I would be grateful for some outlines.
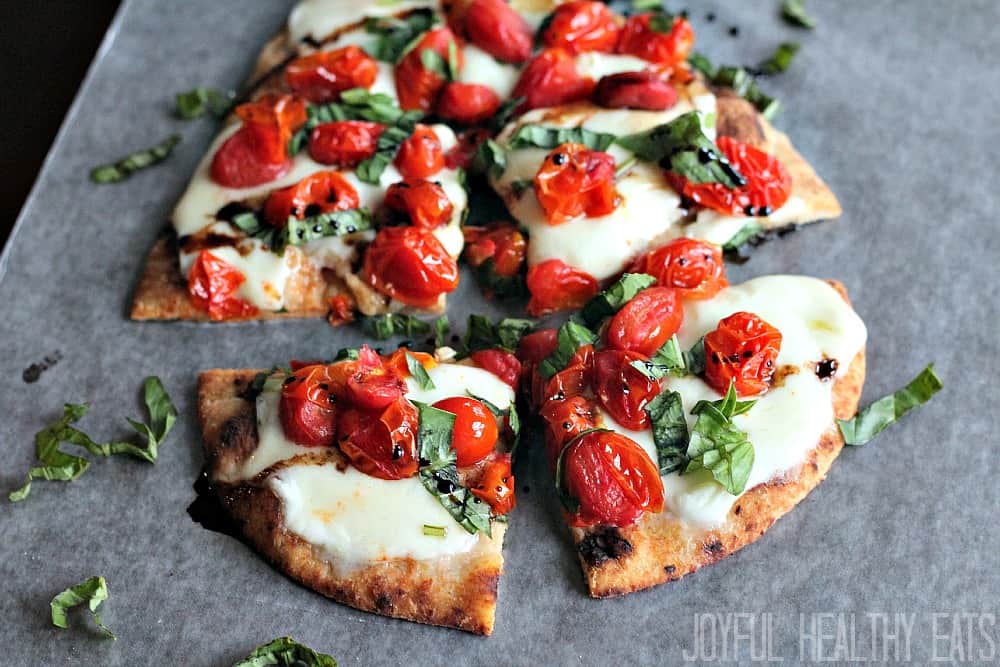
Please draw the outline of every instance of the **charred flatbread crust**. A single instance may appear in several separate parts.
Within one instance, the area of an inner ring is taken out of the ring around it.
[[[841,451],[844,441],[835,424],[831,423],[798,471],[793,470],[749,490],[735,502],[724,525],[713,530],[697,530],[686,527],[666,512],[654,515],[647,514],[635,525],[624,528],[602,526],[585,529],[571,529],[591,597],[601,598],[622,595],[678,579],[731,554],[762,536],[775,521],[790,510],[824,479],[833,461]],[[833,389],[833,406],[836,419],[848,419],[856,413],[865,374],[865,353],[861,350],[844,373],[836,379]],[[846,292],[841,284],[830,282],[847,301]]]
[[[278,569],[299,583],[348,606],[382,615],[489,635],[493,628],[499,578],[502,570],[502,543],[505,525],[494,522],[492,539],[483,538],[472,551],[433,561],[419,561],[408,558],[393,559],[347,569],[333,562],[318,549],[285,528],[280,499],[264,484],[269,473],[282,464],[276,464],[252,481],[235,484],[214,483],[218,496],[249,542]],[[214,480],[219,470],[251,455],[258,444],[254,403],[242,397],[258,370],[208,370],[199,375],[198,400],[199,414],[209,475]],[[338,458],[336,453],[328,452],[311,458],[308,463],[323,463]]]

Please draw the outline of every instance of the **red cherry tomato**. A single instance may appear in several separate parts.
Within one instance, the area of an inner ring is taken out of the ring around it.
[[[407,399],[400,397],[381,410],[364,410],[354,407],[349,407],[340,411],[337,428],[340,449],[356,468],[366,474],[383,479],[392,480],[409,477],[417,474],[418,464],[416,444],[419,418],[417,409]]]
[[[303,366],[286,379],[282,387],[279,405],[279,415],[285,436],[290,440],[300,445],[310,447],[334,445],[337,417],[336,398],[331,392],[333,382],[326,364]]]
[[[561,47],[575,54],[591,51],[604,52],[613,52],[618,41],[620,29],[611,10],[603,3],[589,0],[576,0],[559,5],[554,12],[543,37],[544,44],[548,47]]]
[[[544,385],[541,401],[557,400],[585,393],[592,380],[595,356],[593,345],[586,345],[577,350],[565,367],[547,380]]]
[[[731,383],[735,383],[736,394],[742,397],[762,394],[769,388],[776,366],[776,361],[780,351],[782,336],[777,329],[754,314],[741,311],[727,317],[720,321],[716,329],[705,336],[705,378],[707,383],[720,394],[726,394]]]
[[[645,13],[629,17],[622,31],[617,48],[618,53],[630,54],[657,64],[671,66],[679,65],[686,60],[694,43],[694,33],[689,21],[679,16],[672,19],[661,14]]]
[[[511,454],[499,454],[489,464],[478,481],[470,490],[473,495],[489,504],[493,515],[498,516],[509,513],[515,506],[515,480],[511,468]]]
[[[486,85],[458,82],[452,82],[446,85],[437,103],[437,114],[442,118],[464,124],[470,125],[480,123],[489,119],[496,113],[502,103],[501,99],[493,89]]]
[[[474,351],[469,357],[477,366],[494,374],[513,389],[517,390],[521,371],[521,363],[514,354],[498,349]]]
[[[533,179],[535,194],[544,212],[548,224],[557,225],[582,215],[597,217],[610,214],[621,203],[621,198],[615,188],[615,160],[610,154],[592,150],[581,144],[566,143],[559,146],[549,153]]]
[[[546,425],[545,440],[547,457],[550,465],[554,466],[557,458],[564,445],[582,432],[600,427],[600,415],[594,402],[581,394],[560,399],[554,399],[545,402],[539,413]]]
[[[466,245],[464,251],[466,259],[471,266],[478,267],[491,258],[494,262],[494,269],[497,275],[504,277],[511,277],[519,274],[524,264],[526,252],[526,239],[515,226],[508,223],[501,223],[494,226],[485,228],[467,226],[463,228]]]
[[[721,249],[716,245],[700,240],[685,238],[677,238],[649,252],[634,262],[631,271],[653,275],[660,286],[674,288],[681,298],[700,300],[713,297],[722,289],[728,286]]]
[[[429,354],[410,350],[405,347],[401,347],[391,354],[384,361],[384,365],[402,378],[409,377],[411,374],[408,362],[407,355],[411,356],[427,369],[435,367],[437,363],[433,356]]]
[[[600,79],[595,90],[594,97],[596,103],[606,108],[625,108],[656,111],[666,110],[674,106],[678,98],[677,92],[671,84],[649,70],[638,72],[625,72],[606,76]]]
[[[207,311],[211,320],[222,320],[246,318],[256,316],[259,310],[251,304],[234,296],[239,287],[247,280],[239,270],[215,256],[208,250],[203,250],[196,259],[188,275],[188,290],[192,303],[197,309]]]
[[[424,66],[421,53],[425,50],[436,52],[445,62],[449,62],[449,49],[453,52],[457,59],[456,67],[461,68],[462,54],[454,35],[446,26],[426,32],[418,43],[403,58],[395,68],[394,76],[400,107],[405,110],[419,110],[427,113],[433,109],[440,94],[447,81],[442,74]]]
[[[327,51],[321,51],[292,60],[287,66],[284,73],[285,81],[293,93],[315,103],[335,102],[343,91],[354,88],[370,88],[376,79],[378,72],[378,63],[360,48],[354,45]]]
[[[457,456],[457,465],[461,467],[472,465],[480,461],[493,451],[499,436],[498,424],[492,412],[480,401],[466,397],[451,397],[434,402],[433,407],[456,415],[452,439],[452,446]]]
[[[440,140],[432,128],[426,125],[418,124],[411,135],[401,144],[394,163],[405,179],[428,178],[439,172],[445,165],[445,158]]]
[[[350,297],[345,294],[340,294],[329,297],[327,300],[329,311],[327,317],[327,322],[333,327],[337,327],[350,322],[354,321],[354,304]]]
[[[660,393],[660,385],[631,365],[634,361],[645,360],[646,356],[635,352],[615,350],[603,350],[595,353],[593,377],[593,387],[600,403],[613,419],[626,428],[633,430],[642,430],[648,426],[649,420],[644,408]]]
[[[256,101],[240,105],[234,110],[244,125],[225,141],[213,157],[210,172],[213,181],[225,187],[236,188],[248,188],[275,180],[289,171],[292,163],[288,155],[287,145],[292,134],[306,122],[305,102],[290,95],[265,95]]]
[[[471,128],[458,133],[458,142],[446,154],[446,166],[451,169],[461,168],[469,169],[472,163],[472,159],[483,142],[491,136],[490,130],[482,128]]]
[[[582,270],[572,267],[557,259],[550,259],[529,268],[526,280],[531,297],[526,310],[533,318],[560,310],[574,309],[581,307],[598,292],[599,287],[596,279]]]
[[[731,189],[720,183],[691,183],[686,179],[671,172],[667,173],[668,180],[675,189],[696,203],[728,215],[767,216],[783,206],[791,194],[792,184],[791,175],[780,161],[775,157],[724,135],[718,139],[717,144],[720,150],[745,179],[746,185]]]
[[[430,230],[447,223],[451,219],[454,207],[441,185],[424,179],[414,178],[398,182],[390,186],[386,192],[385,203],[386,207],[393,211],[404,215],[414,226]]]
[[[425,308],[435,305],[441,294],[453,291],[457,287],[459,279],[458,267],[455,261],[431,232],[415,227],[390,227],[380,230],[366,252],[363,273],[368,283],[377,290],[408,305]]]
[[[683,320],[684,311],[680,304],[676,290],[666,287],[650,287],[640,292],[614,315],[610,322],[605,335],[608,347],[612,349],[633,351],[650,357],[678,331]]]
[[[308,216],[358,208],[359,198],[356,189],[339,172],[323,171],[308,176],[297,183],[273,192],[268,198],[264,207],[265,217],[270,224],[278,228],[285,227],[289,218],[293,216],[300,220]]]
[[[526,61],[532,53],[533,31],[524,19],[504,0],[473,0],[465,10],[464,25],[469,41],[499,60],[516,64]]]
[[[551,48],[542,51],[531,60],[522,72],[510,98],[523,98],[524,101],[517,111],[522,112],[532,109],[560,105],[589,98],[594,89],[594,80],[583,77],[577,72],[575,59],[568,50],[556,48]]]
[[[519,343],[517,355],[522,362],[539,363],[550,356],[556,349],[558,342],[558,329],[550,328],[533,332],[522,337]]]
[[[371,410],[383,409],[407,392],[407,387],[403,379],[390,368],[386,367],[381,358],[365,344],[359,351],[359,356],[346,380],[346,398],[355,406],[362,409]]]
[[[663,488],[658,469],[647,453],[636,443],[623,435],[608,431],[595,431],[583,435],[567,446],[562,455],[561,478],[559,482],[564,491],[579,502],[579,510],[570,518],[574,526],[586,526],[599,524],[623,527],[635,523],[645,511],[660,512],[663,508]]]
[[[379,123],[363,121],[334,121],[317,125],[310,134],[308,149],[310,156],[318,163],[343,167],[354,167],[364,160],[373,156],[376,152],[378,139],[385,130],[385,126]]]

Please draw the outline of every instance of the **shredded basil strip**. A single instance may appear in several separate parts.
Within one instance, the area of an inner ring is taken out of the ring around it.
[[[704,337],[701,337],[692,347],[689,351],[683,353],[683,361],[688,374],[693,375],[700,375],[704,373],[705,369],[705,360]]]
[[[782,7],[782,15],[785,20],[794,25],[801,27],[812,29],[817,25],[817,20],[808,14],[805,7],[805,0],[783,0]]]
[[[661,12],[663,11],[663,5],[662,0],[631,0],[631,7],[634,12],[656,11]]]
[[[625,273],[613,284],[589,300],[580,311],[580,315],[585,324],[592,327],[596,325],[604,318],[615,314],[640,292],[655,284],[656,280],[653,276],[647,274]]]
[[[521,125],[508,142],[507,147],[514,150],[523,148],[534,147],[551,150],[565,143],[571,143],[582,144],[593,150],[604,151],[615,141],[617,135],[597,132],[580,127],[562,128],[530,124]]]
[[[431,9],[417,9],[400,19],[392,16],[367,19],[365,27],[367,32],[378,36],[372,55],[378,60],[394,64],[398,63],[402,56],[416,39],[429,30],[437,23],[437,18]]]
[[[95,456],[129,455],[154,464],[158,456],[158,447],[168,434],[176,420],[177,412],[158,377],[150,376],[144,382],[144,400],[149,417],[149,424],[131,419],[126,420],[146,442],[142,446],[129,442],[117,442],[99,443],[71,425],[87,415],[88,408],[87,404],[65,404],[62,419],[37,433],[35,439],[37,460],[42,465],[30,468],[26,485],[8,494],[10,502],[18,502],[28,497],[33,479],[43,479],[53,481],[73,481],[82,475],[90,465],[90,461],[82,457],[66,453],[60,449],[60,444],[64,442],[84,449]]]
[[[446,536],[446,527],[442,526],[436,526],[427,524],[423,524],[423,528],[422,530],[423,534],[427,536],[438,537],[442,538]]]
[[[356,176],[364,182],[372,184],[379,184],[381,177],[385,170],[393,161],[401,145],[408,139],[415,129],[415,125],[408,120],[384,130],[377,141],[375,154],[359,163],[356,168]]]
[[[557,335],[557,347],[549,357],[542,361],[538,368],[539,373],[546,379],[551,377],[566,367],[579,348],[597,342],[597,335],[584,325],[570,320],[561,326]]]
[[[414,355],[407,351],[405,355],[407,367],[411,375],[417,382],[421,389],[427,390],[434,389],[435,385],[423,365]]]
[[[469,316],[466,334],[464,338],[464,346],[467,352],[499,348],[509,352],[515,352],[522,337],[534,328],[535,322],[527,319],[513,318],[504,318],[494,324],[491,319],[485,316],[473,314]]]
[[[763,92],[752,75],[746,68],[735,66],[720,66],[711,82],[715,85],[728,87],[755,106],[764,118],[771,119],[777,114],[781,106],[779,101]]]
[[[716,70],[710,59],[700,52],[692,52],[688,58],[688,63],[696,70],[706,77],[710,81],[714,78]]]
[[[724,251],[732,252],[738,250],[744,245],[763,232],[764,228],[759,222],[752,220],[744,224],[722,247]]]
[[[669,374],[681,378],[689,373],[685,361],[684,354],[681,349],[676,335],[674,335],[665,343],[647,360],[634,360],[631,365],[652,380],[658,380]]]
[[[247,657],[234,664],[233,667],[267,667],[273,665],[292,667],[337,667],[337,663],[331,656],[320,653],[286,636],[275,639],[254,649]]]
[[[223,118],[228,114],[236,97],[235,91],[229,91],[225,92],[212,88],[199,87],[187,92],[176,94],[175,99],[175,113],[179,118],[187,120],[199,118],[208,113],[218,118]]]
[[[410,315],[395,313],[387,313],[387,314],[362,318],[361,323],[364,333],[379,340],[383,340],[397,336],[406,336],[410,338],[427,335],[431,330],[431,324]]]
[[[711,140],[704,135],[699,112],[693,111],[684,114],[669,122],[639,133],[620,137],[617,141],[618,145],[632,151],[641,159],[659,163],[661,167],[684,177],[692,183],[721,183],[730,188],[745,185],[745,180]]]
[[[447,341],[447,336],[450,330],[450,322],[447,315],[443,315],[434,321],[433,326],[435,334],[434,339],[434,344],[436,348],[443,347]]]
[[[486,139],[478,148],[472,159],[471,166],[474,172],[490,176],[494,179],[498,179],[502,177],[507,165],[506,158],[506,153],[503,147],[492,139]]]
[[[800,49],[800,44],[795,42],[786,42],[780,44],[769,58],[761,63],[757,68],[759,72],[763,74],[772,75],[784,72],[789,68],[795,56]]]
[[[279,229],[261,220],[256,213],[249,211],[242,212],[232,217],[230,222],[248,236],[259,240],[276,254],[281,255],[287,246],[299,246],[322,238],[347,235],[373,229],[373,220],[370,212],[366,207],[307,216],[301,220],[290,215],[285,226]]]
[[[290,139],[288,148],[289,154],[294,156],[306,146],[312,130],[320,124],[337,121],[358,120],[376,122],[405,130],[408,128],[407,136],[423,115],[420,111],[403,111],[392,97],[383,93],[373,93],[363,88],[356,88],[341,92],[340,101],[321,105],[307,105],[307,121]]]
[[[657,453],[659,472],[663,475],[680,470],[688,463],[687,452],[690,438],[683,409],[681,395],[676,391],[665,390],[658,394],[645,408],[651,424],[651,428]]]
[[[137,171],[153,166],[168,158],[177,144],[181,142],[181,136],[174,134],[152,147],[135,152],[111,164],[103,165],[92,169],[90,173],[91,181],[98,184],[110,184],[124,181]]]
[[[911,410],[924,404],[943,388],[943,383],[933,370],[933,364],[929,364],[925,369],[903,388],[870,404],[850,420],[836,420],[847,445],[862,446],[874,439],[880,432],[900,419]]]
[[[754,449],[746,434],[733,423],[732,418],[749,410],[757,401],[738,402],[734,384],[731,383],[725,398],[719,401],[698,401],[690,412],[698,416],[691,434],[686,454],[688,461],[682,475],[704,469],[709,470],[715,479],[732,495],[738,495],[744,491],[754,462]]]
[[[72,608],[86,603],[95,623],[108,638],[115,639],[114,633],[101,623],[97,610],[100,605],[109,597],[106,581],[103,576],[92,576],[84,581],[68,588],[55,596],[50,603],[52,624],[56,627],[64,629],[68,628],[67,611]]]

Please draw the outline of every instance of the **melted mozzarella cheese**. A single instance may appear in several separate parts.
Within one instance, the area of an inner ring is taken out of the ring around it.
[[[462,48],[463,64],[458,80],[464,83],[487,85],[502,99],[509,98],[518,80],[521,70],[516,66],[500,62],[481,49],[471,44],[467,44]]]
[[[606,76],[627,72],[633,72],[645,70],[650,63],[638,57],[627,55],[592,52],[587,52],[576,56],[576,68],[579,76],[592,78],[595,82]]]
[[[357,46],[370,55],[375,54],[375,47],[378,36],[363,29],[346,32],[328,44],[324,45],[323,50],[332,50],[342,48],[346,46]],[[377,74],[375,80],[368,90],[373,93],[383,93],[393,98],[398,103],[394,74],[394,64],[377,61]]]
[[[354,2],[350,0],[302,0],[291,12],[288,22],[288,30],[293,40],[298,41],[308,37],[321,40],[339,28],[362,21],[367,18],[391,15],[407,10],[426,7],[436,7],[437,3],[417,0],[395,0],[391,2]]]
[[[708,209],[703,209],[698,212],[694,222],[684,227],[683,234],[688,237],[704,240],[723,246],[750,222],[758,222],[764,229],[777,228],[795,223],[804,219],[806,204],[800,196],[791,196],[782,207],[766,217],[756,217],[730,216]]]
[[[866,341],[866,328],[859,317],[831,286],[818,279],[799,276],[767,276],[725,289],[711,300],[685,302],[684,322],[678,335],[682,348],[688,348],[706,333],[716,328],[719,320],[741,310],[755,313],[780,330],[783,339],[776,366],[793,366],[798,371],[784,377],[782,382],[757,399],[756,405],[747,413],[734,417],[734,423],[746,433],[754,449],[754,460],[746,490],[791,472],[805,461],[808,452],[816,446],[825,430],[833,424],[832,381],[822,382],[814,373],[815,363],[824,358],[835,358],[845,370]],[[672,473],[664,476],[665,510],[692,526],[705,527],[722,524],[738,497],[731,495],[706,470],[691,474]],[[679,392],[686,412],[699,400],[717,400],[721,397],[699,377],[667,378],[665,388]],[[605,425],[630,438],[644,448],[654,462],[657,458],[651,430],[635,431],[623,428],[604,412]],[[697,417],[687,414],[688,428],[693,427]]]

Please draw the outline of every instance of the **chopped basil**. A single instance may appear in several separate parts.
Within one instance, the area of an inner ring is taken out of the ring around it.
[[[631,365],[652,380],[658,380],[668,374],[680,377],[688,374],[683,352],[681,351],[677,337],[674,335],[665,343],[647,360],[634,360]]]
[[[438,537],[442,538],[446,536],[446,527],[442,526],[437,526],[425,524],[423,526],[423,534],[427,536]]]
[[[335,362],[347,360],[359,360],[359,348],[340,348],[333,360]]]
[[[473,314],[469,316],[464,342],[465,349],[469,352],[478,350],[499,348],[509,352],[516,351],[521,338],[530,331],[536,325],[532,320],[515,318],[505,318],[500,320],[495,324],[486,316]]]
[[[417,382],[421,389],[428,390],[436,388],[434,384],[423,365],[414,355],[407,351],[405,355],[407,367],[411,375]]]
[[[129,442],[117,442],[99,443],[71,425],[84,417],[89,409],[86,404],[65,404],[63,418],[35,435],[36,455],[41,465],[30,468],[26,485],[8,494],[10,502],[19,502],[29,495],[33,479],[42,479],[56,481],[73,481],[83,474],[90,465],[90,461],[82,457],[66,453],[59,448],[62,442],[80,447],[97,456],[129,455],[154,464],[158,456],[158,448],[176,421],[177,412],[158,377],[147,377],[144,383],[144,400],[149,417],[150,424],[131,419],[126,420],[146,442],[142,446]]]
[[[497,273],[495,260],[490,256],[479,265],[471,268],[476,281],[481,290],[489,296],[501,299],[517,299],[525,297],[528,293],[524,275],[520,273],[510,276],[502,276]]]
[[[612,134],[596,132],[580,127],[565,128],[547,127],[541,125],[525,124],[518,128],[507,144],[509,149],[517,149],[533,147],[551,150],[565,143],[571,143],[582,144],[593,150],[604,151],[615,141],[616,137]]]
[[[363,317],[361,322],[363,331],[368,335],[380,340],[384,340],[396,336],[405,336],[412,338],[428,334],[431,330],[431,324],[410,315],[395,313],[387,313],[387,314],[369,317]]]
[[[419,9],[409,13],[403,19],[390,16],[385,17],[368,19],[365,26],[368,33],[378,35],[372,54],[376,59],[393,64],[397,63],[415,40],[434,26],[439,21],[431,9]]]
[[[450,330],[450,322],[447,315],[443,315],[434,321],[433,327],[435,332],[434,341],[435,348],[443,347],[447,341],[447,336]]]
[[[235,90],[224,92],[216,89],[200,87],[184,93],[180,93],[175,96],[175,114],[180,118],[187,120],[199,118],[209,113],[218,118],[224,117],[229,113],[236,96]]]
[[[689,351],[683,353],[684,365],[688,374],[695,375],[700,375],[704,373],[705,369],[705,360],[704,337],[701,337],[692,347]]]
[[[248,400],[253,400],[262,393],[267,392],[272,392],[280,390],[286,377],[291,374],[290,368],[286,368],[274,366],[270,370],[257,373],[253,380],[248,387],[244,395]]]
[[[642,132],[622,137],[616,141],[619,145],[635,153],[642,159],[659,163],[665,169],[684,177],[692,183],[718,182],[732,189],[745,184],[745,180],[718,149],[715,144],[704,135],[699,112],[692,111],[684,114],[669,122]]]
[[[787,70],[800,48],[800,44],[793,42],[786,42],[780,44],[772,55],[766,60],[761,63],[757,68],[760,73],[770,75],[781,73]]]
[[[674,16],[664,11],[661,5],[655,9],[648,26],[655,32],[663,34],[670,34],[673,30],[675,20]]]
[[[319,653],[312,649],[295,641],[290,637],[282,637],[273,640],[256,648],[245,658],[234,664],[233,667],[264,667],[275,665],[290,667],[337,667],[337,663],[331,656]]]
[[[733,252],[739,250],[742,246],[761,233],[764,229],[762,225],[754,219],[745,223],[722,247],[725,252]]]
[[[764,118],[769,119],[773,118],[780,108],[780,102],[776,99],[765,94],[759,87],[755,79],[747,69],[735,66],[721,66],[716,73],[712,81],[713,85],[728,87],[755,106]]]
[[[706,56],[698,52],[692,52],[687,60],[689,64],[703,75],[710,81],[714,78],[716,70],[710,59]]]
[[[271,247],[279,255],[287,245],[298,246],[326,237],[347,235],[372,229],[373,225],[371,214],[367,208],[360,208],[308,216],[300,220],[294,216],[290,216],[285,226],[275,234]]]
[[[478,148],[472,159],[471,166],[474,172],[490,176],[495,179],[499,179],[503,174],[506,169],[506,153],[503,147],[491,139],[486,139]]]
[[[307,105],[307,121],[290,139],[288,148],[289,154],[294,156],[306,146],[312,130],[320,124],[337,121],[360,120],[380,123],[405,131],[408,137],[415,125],[424,115],[418,111],[403,111],[392,97],[383,93],[373,93],[363,88],[356,88],[341,92],[340,101],[321,105]]]
[[[95,167],[90,173],[91,181],[98,184],[109,184],[124,181],[136,172],[164,161],[172,153],[173,149],[181,140],[180,135],[171,135],[166,139],[150,148],[135,152],[111,164]]]
[[[580,312],[581,319],[589,326],[595,326],[604,318],[615,314],[640,292],[655,284],[656,280],[652,275],[637,273],[625,273],[613,284],[592,298],[585,304]]]
[[[930,364],[908,384],[901,389],[870,404],[850,420],[836,420],[847,445],[860,446],[867,444],[886,428],[896,422],[911,410],[927,402],[944,387],[941,379],[934,373],[933,364]]]
[[[643,12],[652,11],[663,12],[663,5],[662,0],[631,0],[631,9],[635,12]]]
[[[65,590],[55,596],[50,603],[52,625],[64,629],[68,628],[67,613],[69,609],[86,603],[96,624],[107,637],[115,639],[114,633],[101,623],[97,610],[100,605],[107,599],[109,595],[105,579],[100,576],[93,576],[84,581]]]
[[[719,401],[698,401],[690,412],[698,417],[691,433],[686,455],[689,460],[683,474],[708,469],[716,480],[732,495],[740,495],[744,490],[754,462],[754,449],[746,434],[733,423],[732,418],[749,410],[757,401],[738,402],[734,384],[731,383],[725,398]]]
[[[783,0],[782,7],[782,15],[785,20],[792,24],[797,26],[811,29],[817,25],[817,21],[807,13],[805,6],[805,0]]]
[[[407,119],[394,126],[384,130],[377,141],[377,149],[375,154],[358,164],[356,171],[357,177],[364,182],[378,185],[383,172],[394,159],[400,147],[410,136],[416,126]]]
[[[442,78],[449,81],[453,78],[448,62],[435,50],[428,48],[423,48],[420,53],[420,57],[421,63],[425,69],[433,72]]]
[[[658,394],[645,408],[650,421],[654,442],[656,447],[659,471],[663,475],[680,470],[686,465],[689,435],[680,393],[676,391],[665,390]]]
[[[579,348],[597,342],[597,335],[585,326],[571,320],[561,326],[557,335],[557,347],[550,356],[541,362],[538,369],[543,378],[548,379],[565,368]]]

